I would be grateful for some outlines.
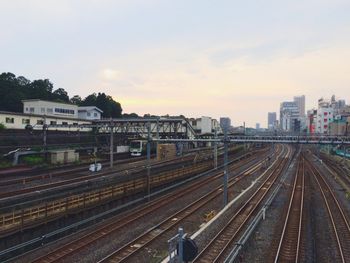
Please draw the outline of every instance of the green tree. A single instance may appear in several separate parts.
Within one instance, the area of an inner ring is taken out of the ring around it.
[[[68,94],[63,88],[59,88],[52,93],[53,97],[54,100],[57,101],[64,102],[68,102],[70,101],[69,98]]]
[[[82,98],[78,95],[74,95],[70,100],[70,102],[77,105],[81,105],[82,101]]]
[[[99,108],[103,111],[102,116],[102,117],[107,118],[121,118],[122,116],[122,109],[120,103],[114,101],[112,97],[103,93],[94,93],[88,96],[82,101],[81,106],[95,106]]]

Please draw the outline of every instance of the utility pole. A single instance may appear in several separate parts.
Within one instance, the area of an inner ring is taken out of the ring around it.
[[[159,117],[157,117],[156,130],[156,138],[159,139],[159,129],[160,131],[159,124]],[[158,140],[156,143],[156,154],[157,158],[159,153],[158,152]]]
[[[114,157],[113,144],[114,144],[113,141],[113,130],[112,121],[111,119],[110,134],[110,168],[113,168]]]
[[[228,141],[227,134],[227,130],[225,127],[224,134],[224,183],[223,181],[224,189],[223,193],[224,195],[224,207],[227,205],[228,201],[228,194],[227,190],[228,186]]]
[[[214,142],[214,169],[217,169],[218,163],[218,157],[217,159],[218,155],[217,157],[218,153],[218,149],[217,142]],[[214,133],[215,139],[217,139],[217,131],[216,127]]]
[[[148,122],[147,127],[148,131],[147,142],[147,194],[148,202],[150,199],[150,194],[151,190],[150,181],[150,171],[151,167],[150,165],[151,147],[150,143],[151,139],[151,131],[150,122]]]

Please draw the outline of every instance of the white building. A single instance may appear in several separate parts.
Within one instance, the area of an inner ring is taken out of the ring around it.
[[[70,118],[74,118],[77,119],[78,117],[78,106],[73,104],[63,103],[48,101],[37,99],[32,99],[28,100],[22,100],[23,106],[23,113],[50,116]]]
[[[322,99],[320,99],[318,104],[319,106],[317,110],[316,125],[316,133],[324,134],[328,134],[329,130],[329,126],[332,121],[333,123],[334,117],[334,110],[330,104],[330,103]]]
[[[31,125],[34,130],[39,130],[43,129],[43,125],[46,123],[48,125],[74,125],[68,129],[68,127],[60,128],[48,128],[51,130],[67,131],[69,130],[74,131],[79,129],[74,126],[84,124],[91,124],[91,121],[79,119],[66,118],[58,116],[46,116],[34,114],[22,113],[8,112],[0,111],[0,123],[4,124],[7,129],[25,129],[27,125]],[[89,131],[89,128],[80,129],[82,131]]]
[[[222,131],[220,124],[217,120],[210,117],[203,116],[200,118],[193,118],[189,119],[189,121],[195,131],[200,134],[214,134],[216,128],[218,134],[223,132]]]
[[[97,107],[93,106],[85,106],[81,107],[78,107],[78,116],[80,119],[93,120],[97,120],[101,119],[101,115],[103,112],[102,110]]]
[[[68,118],[77,119],[96,120],[101,119],[102,110],[94,106],[90,106],[78,107],[77,105],[66,103],[48,101],[37,99],[32,99],[28,100],[22,100],[23,104],[23,113],[28,114],[32,114],[44,116],[48,116]]]

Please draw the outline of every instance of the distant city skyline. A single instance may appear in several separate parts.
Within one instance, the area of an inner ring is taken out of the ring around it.
[[[265,128],[267,112],[279,112],[280,102],[293,99],[294,96],[305,95],[306,99],[305,110],[316,107],[319,97],[330,98],[333,94],[349,103],[350,19],[350,1],[343,0],[275,1],[186,1],[132,0],[128,1],[94,0],[58,1],[15,0],[1,2],[0,21],[4,26],[0,34],[0,72],[9,72],[32,79],[47,78],[54,83],[55,88],[63,88],[72,96],[77,94],[84,97],[94,92],[105,92],[121,103],[124,113],[184,115],[188,117],[210,116],[219,120],[220,116],[228,116],[236,127],[246,122],[247,127],[254,127],[257,122]]]

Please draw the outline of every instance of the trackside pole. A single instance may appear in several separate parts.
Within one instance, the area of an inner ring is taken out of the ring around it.
[[[148,123],[147,127],[148,131],[147,142],[147,196],[148,202],[150,199],[150,190],[151,192],[150,185],[150,165],[151,147],[150,142],[151,138],[150,134],[151,130],[150,123]]]
[[[224,203],[224,207],[227,205],[228,201],[228,195],[227,191],[228,183],[228,146],[227,129],[225,129],[224,134],[224,183],[223,181],[224,188],[223,195],[224,195],[223,199]]]
[[[110,129],[110,168],[113,168],[114,157],[113,154],[113,143],[114,145],[113,139],[114,135],[113,137],[113,127],[111,124]]]
[[[218,155],[217,157],[218,153],[218,147],[217,142],[214,142],[214,169],[217,169],[218,163],[218,157],[217,159]],[[215,129],[215,139],[217,139],[217,129]]]

